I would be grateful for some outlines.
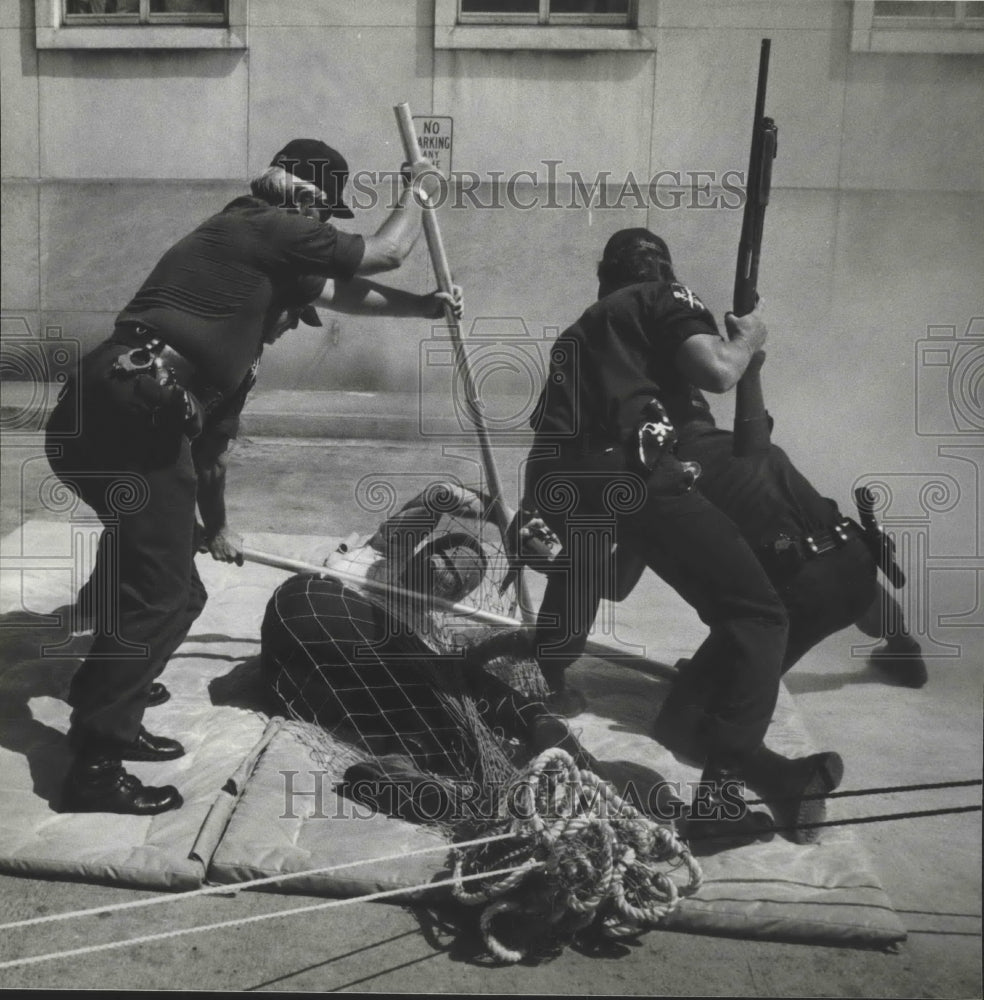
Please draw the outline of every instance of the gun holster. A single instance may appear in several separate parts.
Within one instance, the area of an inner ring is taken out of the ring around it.
[[[134,394],[141,398],[148,410],[151,425],[156,428],[178,421],[187,436],[192,440],[201,433],[206,411],[194,393],[181,383],[175,370],[175,364],[180,363],[181,370],[190,369],[184,358],[159,339],[149,337],[146,342],[118,355],[109,371],[113,378],[138,379],[143,375],[153,382],[139,381],[134,383]]]
[[[677,434],[662,403],[657,398],[651,398],[645,405],[641,414],[641,419],[636,428],[633,458],[645,473],[652,471],[667,451],[672,451],[677,442]]]
[[[867,487],[857,487],[854,492],[854,498],[864,539],[868,548],[880,569],[896,589],[904,588],[906,581],[905,575],[895,560],[896,547],[894,540],[884,530],[874,515],[874,496]]]

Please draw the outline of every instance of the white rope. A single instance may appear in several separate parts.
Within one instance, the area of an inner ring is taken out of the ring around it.
[[[518,784],[517,817],[510,828],[527,846],[528,858],[504,881],[480,886],[477,892],[467,892],[456,884],[452,895],[465,905],[485,907],[480,916],[481,935],[489,952],[502,963],[516,963],[524,957],[527,950],[509,948],[496,938],[493,923],[504,915],[530,918],[545,929],[565,921],[577,931],[598,918],[602,933],[610,937],[630,936],[655,926],[678,905],[681,895],[695,893],[702,883],[702,869],[673,829],[646,817],[592,771],[578,768],[569,753],[556,747],[543,751],[528,767]],[[454,876],[458,876],[480,859],[480,855],[464,855],[455,849]],[[660,866],[685,869],[686,885],[678,886]],[[533,895],[526,891],[526,878],[534,873],[546,879],[546,885],[534,884]]]
[[[435,882],[429,882],[409,887],[382,891],[362,896],[331,900],[327,902],[281,911],[148,935],[135,938],[0,962],[0,970],[60,959],[86,955],[141,944],[164,940],[188,934],[240,926],[274,918],[318,911],[359,902],[365,902],[448,886],[467,880],[487,878],[491,876],[511,874],[515,869],[507,868],[499,870]]]
[[[494,835],[457,844],[442,844],[375,858],[356,860],[335,865],[298,872],[285,873],[232,884],[211,886],[176,894],[166,894],[144,899],[27,919],[0,925],[1,931],[81,917],[180,901],[207,895],[237,893],[242,890],[317,874],[324,874],[342,869],[397,860],[439,851],[447,852],[454,847],[478,846],[499,840],[513,838],[512,832]]]

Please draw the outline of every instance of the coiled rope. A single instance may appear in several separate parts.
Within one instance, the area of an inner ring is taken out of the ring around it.
[[[502,916],[534,918],[543,932],[572,935],[596,922],[602,934],[609,937],[629,936],[654,926],[678,905],[681,896],[696,892],[704,878],[699,865],[671,828],[648,818],[616,793],[613,786],[588,770],[578,769],[569,753],[553,747],[540,754],[523,772],[517,783],[513,818],[507,821],[516,842],[494,859],[495,867],[516,866],[509,875],[478,880],[476,890],[462,884],[493,859],[487,846],[455,848],[452,893],[462,904],[484,907],[480,917],[481,934],[489,953],[502,963],[518,963],[529,951],[505,946],[497,937],[493,925]],[[679,887],[669,874],[684,868],[686,882]]]

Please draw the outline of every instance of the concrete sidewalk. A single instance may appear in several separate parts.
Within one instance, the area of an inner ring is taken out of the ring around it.
[[[326,391],[257,388],[250,395],[243,413],[243,436],[266,438],[355,438],[420,442],[436,436],[444,442],[457,438],[473,442],[474,434],[465,405],[438,393]],[[0,421],[4,430],[41,431],[47,414],[55,404],[60,386],[56,384],[0,380]],[[484,417],[492,430],[523,434],[526,430],[526,417],[533,401],[527,397],[497,396],[495,413]]]

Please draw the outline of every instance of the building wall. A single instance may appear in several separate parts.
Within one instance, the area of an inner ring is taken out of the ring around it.
[[[640,0],[656,29],[656,52],[577,52],[434,50],[432,0],[250,0],[248,50],[176,51],[37,50],[32,0],[1,0],[0,53],[3,67],[3,311],[24,318],[35,335],[50,325],[90,346],[105,335],[114,316],[167,245],[235,193],[292,136],[320,136],[344,151],[353,170],[392,171],[403,159],[392,106],[406,100],[414,113],[453,116],[455,168],[484,178],[469,199],[442,207],[440,225],[456,279],[463,285],[474,336],[549,338],[595,296],[594,265],[606,237],[623,226],[648,225],[669,239],[679,272],[720,316],[728,306],[740,217],[712,178],[745,169],[760,38],[773,38],[768,110],[781,130],[762,258],[762,284],[772,330],[767,376],[770,404],[794,448],[813,449],[823,426],[840,435],[853,424],[830,409],[848,395],[873,425],[911,420],[917,344],[932,324],[964,328],[982,309],[984,148],[980,119],[984,66],[980,56],[871,54],[850,52],[850,1]],[[447,368],[420,363],[430,332],[426,324],[326,316],[324,329],[287,336],[265,358],[261,387],[448,391]],[[420,290],[433,283],[423,242],[392,283]],[[567,174],[591,180],[608,171],[608,206],[577,197]],[[344,227],[370,232],[385,218],[386,187]],[[522,394],[530,379],[524,372],[494,371],[490,386]],[[487,178],[524,173],[510,206]],[[680,173],[683,189],[665,182],[649,193],[648,180],[659,171]],[[630,175],[642,184],[642,196],[620,187]]]

